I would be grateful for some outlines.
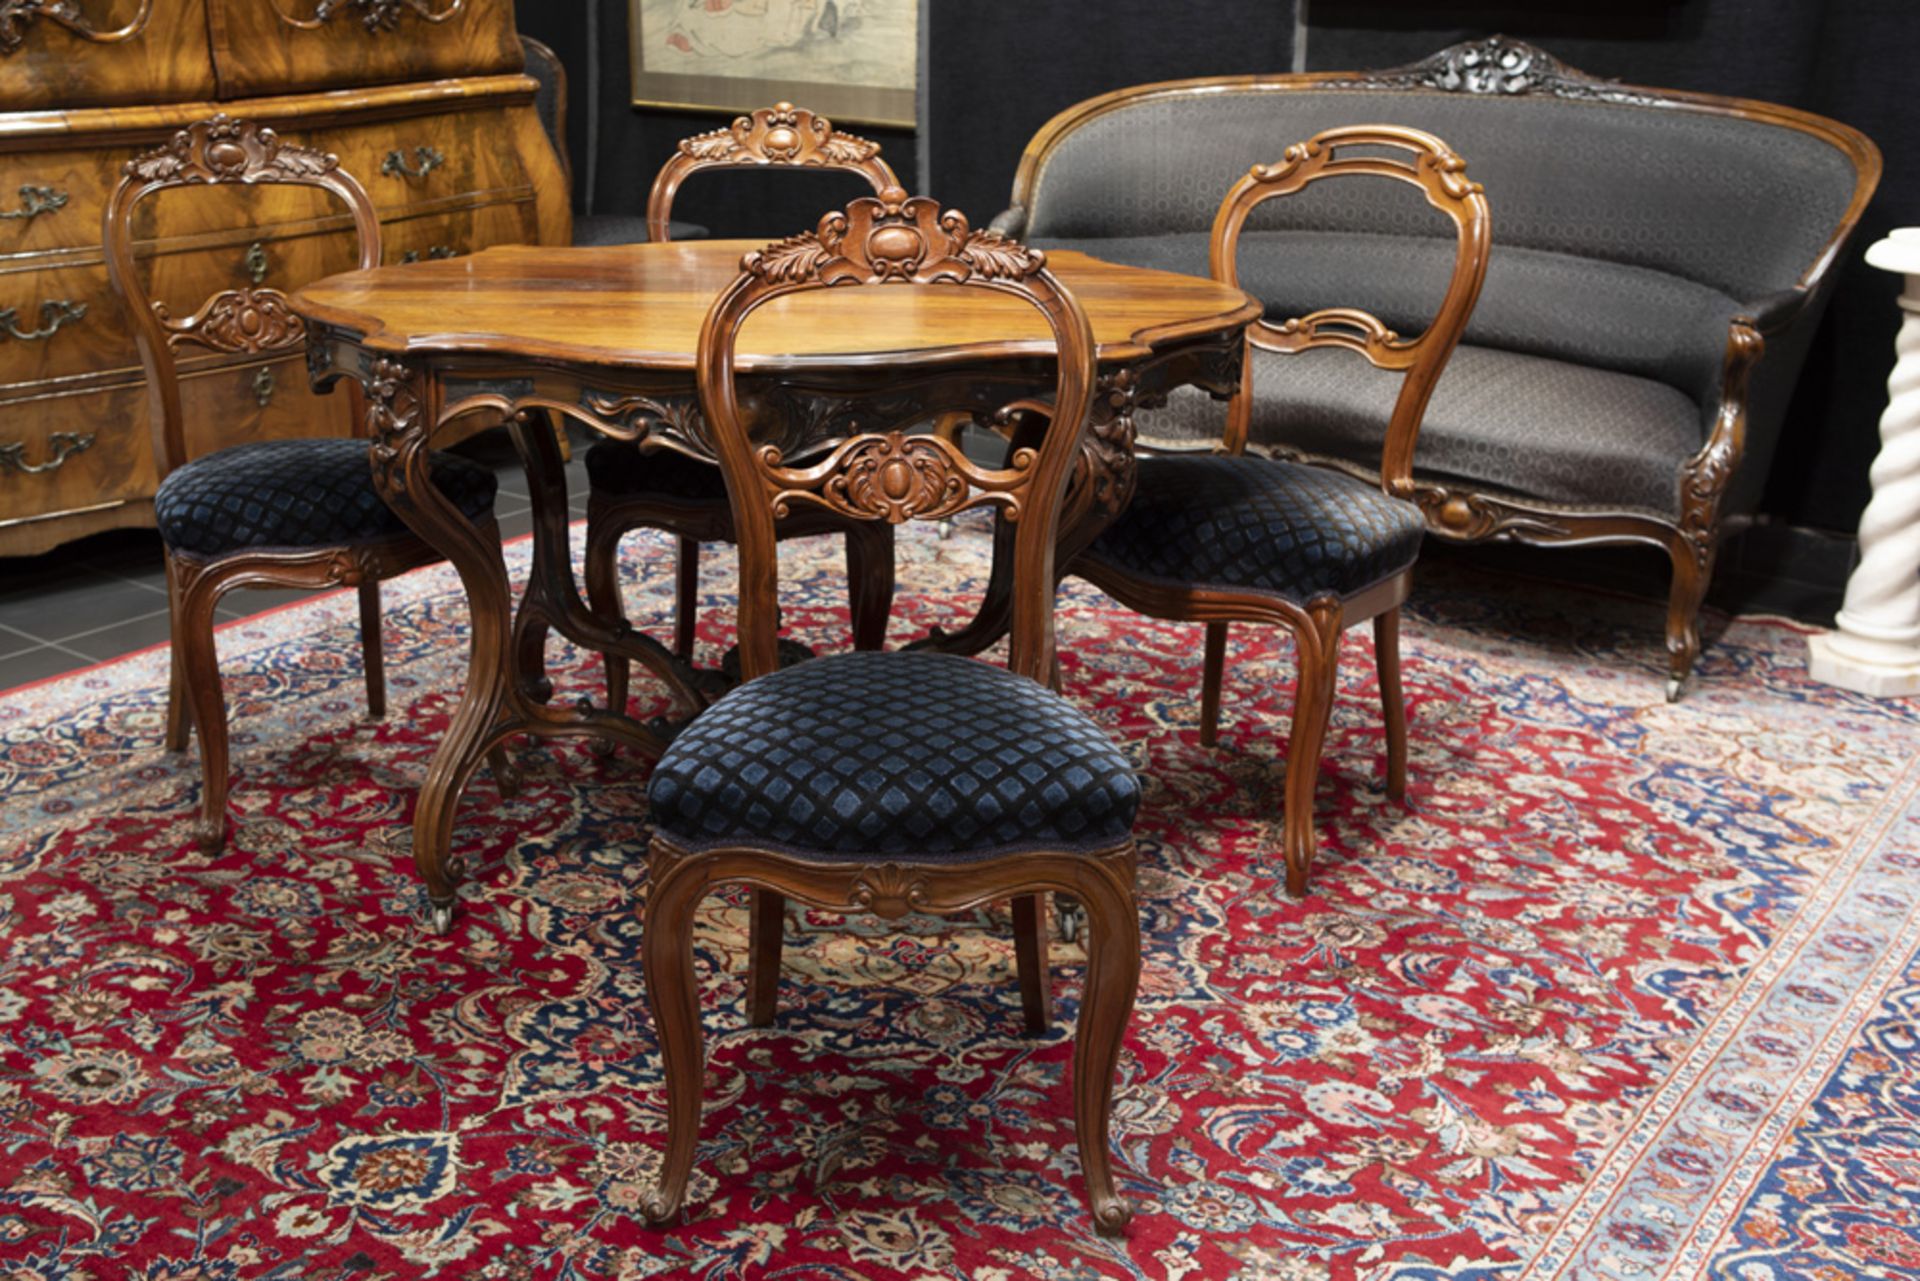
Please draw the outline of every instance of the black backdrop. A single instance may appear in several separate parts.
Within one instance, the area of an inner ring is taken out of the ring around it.
[[[1910,0],[1577,0],[1455,4],[1437,0],[1169,0],[929,0],[923,127],[920,133],[865,129],[911,186],[924,166],[927,189],[983,222],[1005,205],[1021,147],[1054,112],[1092,94],[1143,81],[1193,75],[1289,70],[1298,29],[1309,68],[1376,67],[1410,61],[1455,40],[1502,31],[1533,40],[1584,71],[1643,83],[1752,97],[1808,108],[1854,124],[1880,143],[1888,163],[1803,376],[1763,508],[1780,523],[1850,532],[1864,503],[1897,322],[1897,280],[1860,262],[1860,250],[1894,226],[1920,224],[1920,122],[1905,78],[1920,47],[1920,5]],[[640,211],[652,175],[682,135],[722,123],[719,116],[637,109],[629,105],[627,0],[518,0],[522,29],[552,44],[572,73],[570,123],[577,207],[583,207],[590,164],[593,212]],[[675,213],[725,234],[775,233],[811,224],[819,211],[855,190],[829,177],[771,184],[745,175],[712,175],[685,188]],[[597,147],[587,148],[591,71],[597,63]]]

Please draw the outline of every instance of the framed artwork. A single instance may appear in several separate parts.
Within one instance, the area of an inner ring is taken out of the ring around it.
[[[806,107],[841,123],[867,123],[909,128],[914,127],[920,0],[631,0],[633,99],[636,105],[743,112],[784,100]]]

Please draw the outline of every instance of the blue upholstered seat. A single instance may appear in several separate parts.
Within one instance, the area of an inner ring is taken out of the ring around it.
[[[1320,468],[1250,456],[1172,455],[1141,459],[1135,496],[1126,510],[1083,555],[1138,577],[1191,587],[1260,591],[1301,604],[1326,593],[1346,598],[1412,566],[1425,528],[1420,508],[1348,476]]]
[[[345,437],[257,442],[230,447],[198,458],[172,471],[159,486],[155,499],[156,520],[165,544],[173,551],[212,556],[247,548],[332,546],[380,540],[408,534],[408,528],[375,491],[365,441]],[[498,483],[487,467],[451,454],[434,453],[431,475],[443,494],[470,518],[479,519],[491,512]]]
[[[644,453],[632,443],[602,439],[588,449],[585,462],[591,489],[618,496],[651,495],[725,503],[727,498],[724,478],[718,464],[691,458],[668,448]]]
[[[749,682],[720,699],[679,734],[653,770],[648,796],[655,825],[691,849],[743,843],[850,861],[876,856],[910,856],[918,861],[966,861],[1024,848],[1104,850],[1128,839],[1141,791],[1126,759],[1097,724],[1045,686],[982,661],[935,653],[851,652],[808,661]]]

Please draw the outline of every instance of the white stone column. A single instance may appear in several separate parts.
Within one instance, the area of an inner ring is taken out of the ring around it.
[[[1809,640],[1809,675],[1822,682],[1880,697],[1920,694],[1920,227],[1898,229],[1866,251],[1869,264],[1906,275],[1900,306],[1905,314],[1896,342],[1896,363],[1889,380],[1890,401],[1881,421],[1881,448],[1870,470],[1872,495],[1859,526],[1860,562],[1851,574],[1835,631]]]

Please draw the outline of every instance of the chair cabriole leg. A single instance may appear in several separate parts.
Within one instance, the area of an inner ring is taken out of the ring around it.
[[[625,529],[619,523],[602,517],[590,508],[584,558],[584,584],[590,608],[594,614],[611,623],[624,623],[626,619],[619,583],[618,546]],[[630,659],[608,651],[603,656],[610,711],[626,712],[630,673]]]
[[[222,847],[226,830],[225,803],[229,785],[229,755],[226,713],[213,630],[215,608],[223,592],[217,580],[204,570],[192,572],[179,565],[179,595],[173,620],[173,642],[181,662],[183,686],[192,720],[198,731],[202,769],[202,812],[196,835],[201,846],[211,853]]]
[[[380,588],[378,580],[370,578],[361,582],[358,588],[359,617],[364,674],[369,719],[379,720],[386,716],[386,685],[385,681]]]
[[[1087,972],[1076,1034],[1073,1075],[1077,1140],[1095,1229],[1105,1236],[1121,1233],[1131,1217],[1131,1209],[1114,1188],[1109,1140],[1114,1077],[1124,1036],[1131,1018],[1141,967],[1138,907],[1129,885],[1120,883],[1119,868],[1092,867],[1080,879],[1079,894],[1088,914]],[[1130,861],[1124,876],[1132,878]]]
[[[1283,830],[1287,893],[1294,898],[1305,897],[1315,851],[1314,794],[1336,680],[1342,612],[1339,600],[1322,598],[1308,604],[1306,626],[1295,626],[1298,665],[1295,706],[1288,746],[1284,798]]]
[[[180,577],[184,570],[177,567],[170,552],[165,559],[166,579],[170,613],[169,680],[168,700],[163,746],[167,752],[181,752],[186,750],[192,722],[186,683],[185,658],[186,645],[182,638],[181,626],[184,616],[181,599]]]
[[[644,976],[661,1055],[667,1106],[667,1138],[656,1188],[643,1204],[644,1215],[653,1224],[662,1224],[677,1215],[686,1194],[702,1112],[704,1047],[692,942],[695,908],[706,887],[706,877],[686,859],[656,850],[650,861],[650,882],[643,917],[642,955]]]
[[[1666,643],[1669,659],[1669,675],[1666,687],[1666,699],[1671,703],[1679,699],[1702,645],[1699,629],[1699,615],[1711,578],[1716,553],[1710,542],[1698,543],[1684,534],[1675,534],[1668,545],[1673,571],[1666,628]]]
[[[747,991],[747,1019],[751,1026],[762,1027],[771,1026],[776,1016],[785,922],[785,898],[777,892],[755,888],[750,897]]]
[[[1373,621],[1376,661],[1385,725],[1387,752],[1387,796],[1397,802],[1404,801],[1407,778],[1407,730],[1399,651],[1400,608],[1396,607],[1375,616]]]
[[[1049,925],[1041,894],[1017,895],[1012,901],[1012,917],[1015,946],[1017,978],[1020,990],[1025,1030],[1032,1035],[1044,1034],[1051,1025],[1051,997],[1049,963]]]
[[[683,660],[691,661],[694,653],[699,605],[699,571],[701,547],[697,539],[682,537],[678,539],[676,567],[676,608],[674,638],[674,653]]]
[[[853,645],[856,650],[874,651],[884,648],[895,584],[894,531],[890,524],[862,521],[847,527],[845,549],[850,601],[850,617]]]
[[[1225,651],[1229,625],[1224,622],[1210,622],[1205,625],[1204,660],[1200,732],[1200,741],[1203,746],[1211,747],[1217,744],[1219,718],[1223,684]]]

